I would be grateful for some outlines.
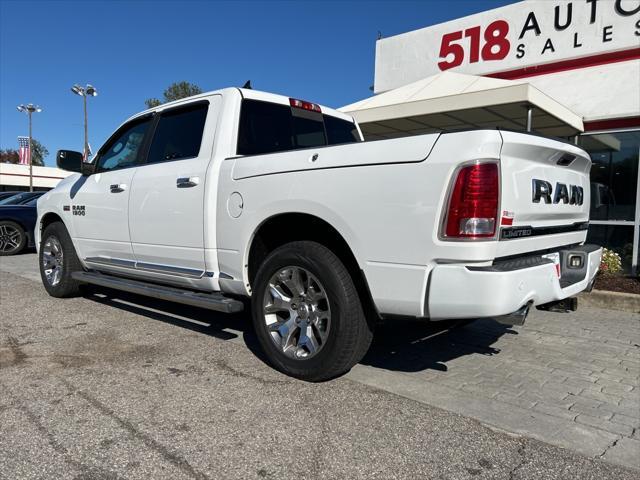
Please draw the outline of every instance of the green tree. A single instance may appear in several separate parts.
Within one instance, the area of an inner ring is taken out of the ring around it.
[[[49,155],[48,149],[37,140],[32,138],[32,164],[35,166],[44,166],[44,158]]]
[[[44,159],[49,153],[48,149],[37,140],[32,138],[32,164],[35,166],[44,166]],[[19,163],[19,154],[18,150],[12,149],[0,150],[0,163],[11,163],[15,164]]]
[[[188,97],[202,93],[202,89],[197,85],[184,81],[179,81],[171,84],[163,93],[163,99],[162,101],[156,98],[150,98],[144,101],[147,108],[153,108],[165,103]]]
[[[18,150],[12,149],[2,149],[0,152],[0,163],[6,163],[17,164],[19,161],[19,154]]]

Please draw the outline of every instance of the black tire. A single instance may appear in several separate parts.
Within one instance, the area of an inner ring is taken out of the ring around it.
[[[273,251],[260,266],[255,279],[252,297],[252,314],[254,327],[261,346],[269,362],[278,370],[290,376],[304,380],[317,382],[334,378],[347,372],[365,356],[373,337],[373,328],[367,321],[358,292],[348,271],[338,257],[323,245],[309,241],[296,241],[282,246]],[[288,267],[297,267],[308,271],[321,283],[324,288],[331,313],[330,326],[325,340],[317,353],[309,358],[292,358],[286,355],[269,334],[265,320],[264,307],[265,292],[273,275]]]
[[[45,289],[52,297],[63,298],[79,296],[81,283],[72,278],[72,273],[84,270],[79,261],[69,234],[66,228],[62,222],[53,222],[44,229],[39,250],[39,264],[42,281]],[[62,252],[60,264],[62,268],[58,283],[54,284],[48,279],[44,266],[45,261],[44,257],[48,242],[52,239],[56,239],[61,248]]]
[[[18,223],[6,220],[4,221],[0,221],[0,256],[8,256],[20,253],[27,246],[27,237],[23,228]]]

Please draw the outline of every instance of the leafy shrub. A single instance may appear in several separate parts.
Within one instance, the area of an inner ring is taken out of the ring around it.
[[[622,270],[622,260],[619,254],[611,250],[604,248],[600,265],[600,272],[603,274],[619,274]]]

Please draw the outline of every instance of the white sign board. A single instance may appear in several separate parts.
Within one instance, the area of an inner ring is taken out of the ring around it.
[[[430,27],[379,40],[376,45],[376,58],[374,91],[378,93],[402,86],[449,69],[463,73],[484,75],[491,74],[505,78],[516,78],[518,72],[537,66],[587,58],[605,62],[623,54],[628,58],[640,58],[640,0],[528,0]]]

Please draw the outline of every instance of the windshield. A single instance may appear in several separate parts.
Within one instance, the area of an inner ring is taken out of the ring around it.
[[[0,200],[0,205],[22,205],[26,204],[32,200],[36,200],[46,192],[22,192],[24,193],[17,194],[7,198]]]
[[[38,195],[23,203],[21,203],[21,205],[28,206],[36,206],[37,204],[37,202],[40,197],[40,195]]]
[[[18,194],[6,198],[0,201],[0,205],[16,205],[21,203],[31,198],[34,194],[31,192],[26,192]]]

